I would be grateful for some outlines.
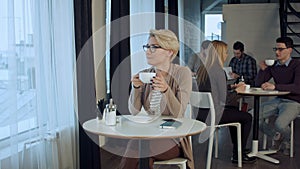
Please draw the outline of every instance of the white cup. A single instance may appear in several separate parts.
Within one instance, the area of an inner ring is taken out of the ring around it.
[[[271,59],[267,59],[266,58],[265,63],[267,66],[272,66],[274,64],[275,60]]]
[[[139,79],[144,83],[151,83],[151,79],[155,76],[156,76],[156,73],[150,72],[143,72],[139,73]]]
[[[245,85],[245,91],[248,92],[250,91],[250,85]]]

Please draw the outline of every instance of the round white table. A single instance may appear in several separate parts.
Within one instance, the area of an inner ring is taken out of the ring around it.
[[[252,96],[254,97],[254,101],[253,128],[253,135],[252,148],[252,152],[247,155],[252,157],[254,156],[265,160],[274,163],[279,164],[279,160],[272,158],[266,155],[267,154],[272,154],[278,152],[276,151],[258,151],[258,143],[259,123],[259,119],[260,97],[263,96],[269,96],[267,97],[274,96],[280,96],[287,95],[291,92],[285,91],[263,90],[260,88],[250,88],[250,90],[248,91],[239,92],[238,94],[240,95],[247,96]]]
[[[130,120],[124,116],[120,116],[118,122],[115,126],[108,126],[102,121],[96,119],[92,119],[87,121],[83,123],[83,128],[87,131],[94,134],[113,138],[130,139],[135,139],[140,140],[140,147],[147,147],[148,141],[146,140],[161,139],[180,138],[195,135],[200,133],[206,129],[206,124],[200,121],[188,118],[179,118],[175,119],[182,123],[178,128],[170,129],[162,129],[158,126],[163,123],[163,118],[171,118],[168,116],[162,116],[155,120],[149,123],[137,123]],[[148,169],[148,158],[141,158],[139,168],[144,169]],[[145,154],[145,151],[143,151],[142,154]]]

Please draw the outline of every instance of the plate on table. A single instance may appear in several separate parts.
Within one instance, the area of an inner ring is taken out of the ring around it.
[[[251,91],[263,91],[263,89],[261,88],[251,88]]]
[[[251,88],[252,93],[253,92],[262,93],[278,93],[278,91],[276,90],[264,90],[261,88]]]
[[[127,116],[123,116],[131,121],[138,123],[149,123],[157,119],[158,117],[159,119],[159,116],[145,115],[134,115],[136,116],[131,115],[125,115]]]

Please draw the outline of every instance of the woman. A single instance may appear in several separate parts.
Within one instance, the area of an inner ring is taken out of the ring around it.
[[[226,100],[226,96],[227,90],[231,90],[233,86],[238,90],[243,90],[245,84],[240,84],[232,86],[226,85],[226,78],[225,73],[223,70],[223,65],[228,55],[227,44],[221,41],[214,40],[210,45],[208,50],[208,54],[204,65],[200,67],[197,73],[198,74],[197,79],[198,86],[198,90],[204,92],[212,92],[213,100],[215,105],[216,115],[216,123],[222,124],[226,123],[237,122],[241,123],[242,135],[242,149],[243,153],[242,157],[243,163],[252,163],[256,161],[256,158],[250,157],[246,155],[245,149],[247,141],[251,128],[252,121],[252,117],[249,113],[245,112],[240,112],[237,108],[233,107],[225,107]],[[232,163],[238,163],[237,146],[237,135],[236,128],[232,127],[229,127],[231,135],[231,139],[233,144],[233,150]],[[208,109],[199,109],[197,119],[201,121],[205,121],[207,119]]]
[[[192,80],[191,73],[188,67],[184,67],[171,63],[178,53],[179,47],[179,43],[175,34],[169,30],[150,30],[150,36],[149,34],[148,44],[143,46],[146,53],[147,61],[152,67],[141,72],[156,72],[156,76],[152,78],[152,83],[143,83],[139,78],[139,74],[133,75],[132,82],[133,88],[130,95],[129,102],[129,111],[134,115],[140,112],[142,106],[150,114],[161,114],[165,116],[170,116],[174,118],[178,118],[183,117],[187,104],[189,101],[190,95],[192,88]],[[181,156],[183,156],[188,159],[188,167],[192,169],[194,168],[192,152],[189,143],[188,138],[183,138],[181,139],[173,139],[151,140],[149,144],[150,150],[149,168],[153,168],[153,162],[156,160],[166,160]],[[126,152],[121,162],[121,169],[134,169],[138,167],[138,145],[137,141],[131,140],[127,147]],[[159,109],[153,109],[155,106],[152,100],[153,94],[159,101]]]

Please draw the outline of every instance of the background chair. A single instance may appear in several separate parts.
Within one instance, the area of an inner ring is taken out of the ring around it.
[[[179,158],[174,158],[169,160],[159,161],[155,161],[154,164],[157,165],[176,165],[181,169],[186,169],[187,158],[186,160],[186,158],[182,158],[178,157]],[[188,104],[185,112],[184,117],[189,118],[191,118],[192,113],[191,112],[191,106],[192,105]],[[192,145],[191,136],[188,137],[188,138],[190,142],[191,147]]]
[[[211,167],[212,150],[213,146],[214,134],[216,128],[218,128],[226,126],[233,126],[237,127],[237,131],[238,151],[238,167],[242,167],[242,159],[241,140],[241,127],[240,123],[230,123],[219,125],[215,125],[215,110],[211,93],[209,92],[196,92],[192,91],[191,96],[190,102],[191,106],[193,106],[199,108],[206,108],[210,109],[210,118],[211,122],[209,134],[209,140],[208,151],[206,169],[210,169]],[[218,135],[216,132],[215,156],[217,159],[218,155],[218,145],[217,138],[218,140]]]
[[[237,128],[237,132],[238,148],[238,153],[242,154],[241,145],[241,124],[239,123],[225,123],[227,124],[216,125],[215,128],[216,126],[215,135],[215,158],[218,158],[218,132],[219,128],[224,127],[226,127],[233,126]],[[238,167],[242,167],[242,161],[238,159]]]

